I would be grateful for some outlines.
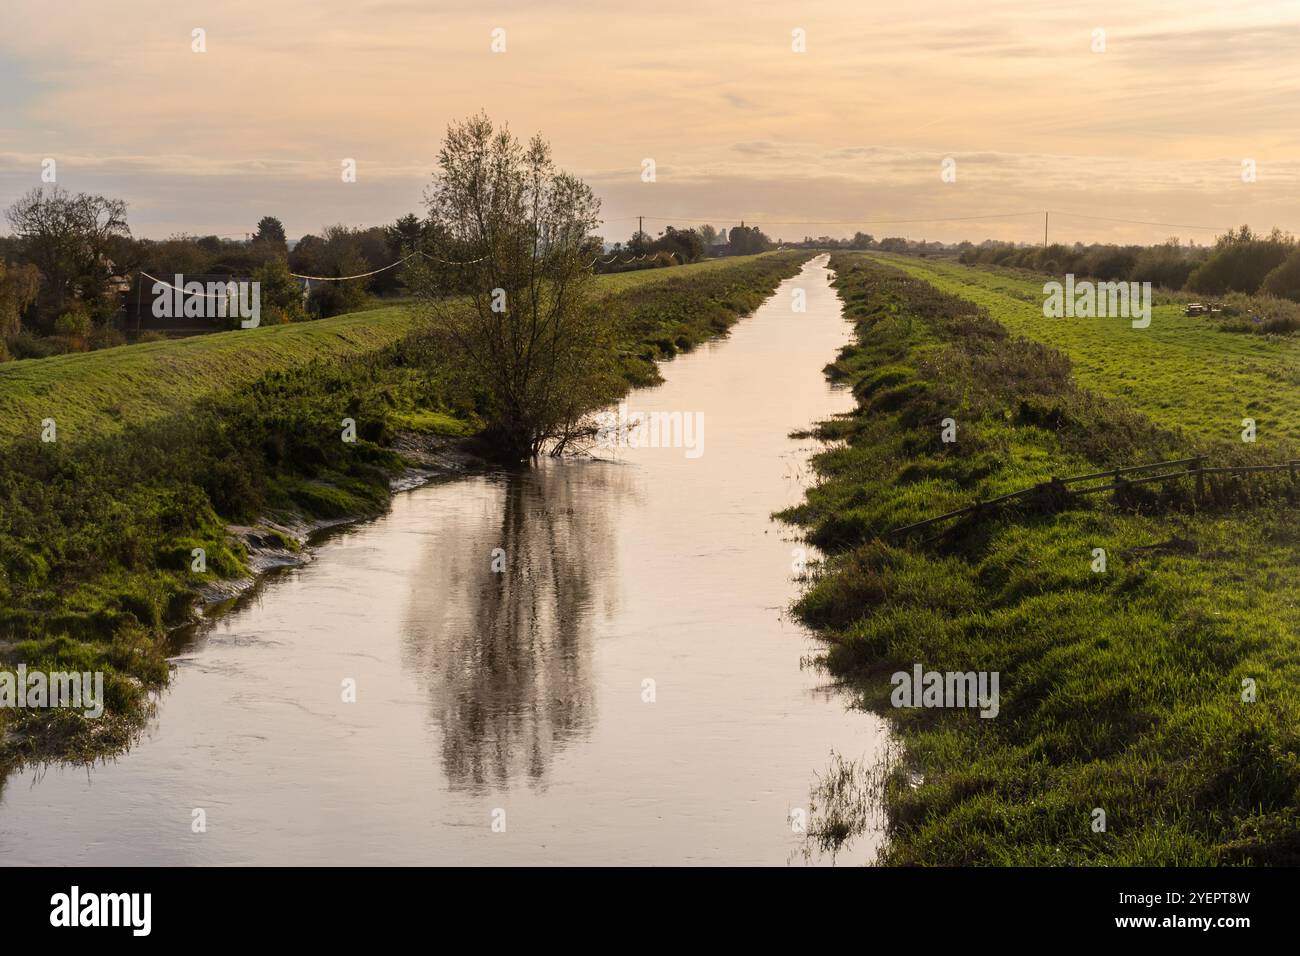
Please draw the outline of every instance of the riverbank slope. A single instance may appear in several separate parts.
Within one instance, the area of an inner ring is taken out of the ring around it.
[[[1265,448],[1209,440],[1216,405],[1168,403],[1148,411],[1143,388],[1086,388],[1106,382],[1042,340],[1102,342],[1120,329],[1041,327],[1032,338],[1011,335],[943,265],[898,267],[858,255],[836,255],[831,262],[857,338],[827,371],[852,385],[859,406],[852,415],[823,424],[821,434],[844,442],[814,460],[823,481],[788,515],[830,556],[795,609],[833,643],[827,660],[836,673],[859,680],[867,704],[893,719],[906,752],[883,776],[889,830],[882,861],[891,864],[1106,865],[1293,864],[1300,861],[1300,642],[1300,614],[1292,584],[1300,543],[1296,486],[1286,473],[1210,477],[1202,493],[1186,478],[1068,500],[1041,499],[986,512],[909,536],[889,534],[901,526],[1058,477],[1209,452],[1217,465],[1295,457],[1281,440]],[[978,707],[894,707],[895,673],[911,674],[918,664],[926,671],[999,674],[997,716],[981,718]],[[1173,335],[1146,339],[1139,351],[1147,378],[1179,376],[1184,345]],[[1084,358],[1095,367],[1134,356],[1128,345]],[[960,298],[917,277],[944,274]],[[1235,349],[1243,339],[1219,332]]]

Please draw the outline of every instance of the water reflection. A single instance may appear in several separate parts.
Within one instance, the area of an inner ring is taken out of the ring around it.
[[[628,492],[627,469],[619,464],[594,461],[550,462],[527,472],[498,476],[481,510],[460,516],[425,548],[407,606],[403,643],[404,661],[428,695],[432,716],[441,730],[441,759],[449,786],[472,789],[503,788],[520,776],[542,784],[555,751],[571,738],[589,734],[596,712],[591,656],[595,618],[613,614],[617,597],[609,583],[616,580],[611,509]],[[456,552],[446,552],[441,542],[457,541]]]

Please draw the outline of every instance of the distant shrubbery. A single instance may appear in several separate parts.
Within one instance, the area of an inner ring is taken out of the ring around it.
[[[1221,298],[1218,303],[1223,319],[1221,327],[1228,331],[1250,332],[1262,334],[1287,334],[1300,330],[1300,303],[1266,294],[1251,296],[1241,293],[1232,292]]]
[[[1069,273],[1097,280],[1150,282],[1155,286],[1192,296],[1212,297],[1224,320],[1223,329],[1261,333],[1290,333],[1300,329],[1300,248],[1294,237],[1276,230],[1267,236],[1259,236],[1245,226],[1222,235],[1213,247],[1186,246],[1173,239],[1158,246],[1074,245],[1029,246],[990,241],[977,246],[963,244],[958,260],[965,264],[979,264],[1022,269],[1057,276]]]
[[[1295,247],[1294,239],[1276,231],[1265,239],[1252,234],[1244,225],[1239,231],[1231,231],[1220,238],[1212,255],[1194,271],[1188,280],[1186,288],[1194,292],[1219,295],[1229,292],[1253,294],[1259,291],[1266,277],[1283,262]]]
[[[1300,249],[1294,249],[1270,272],[1266,276],[1261,287],[1261,292],[1300,303]]]
[[[1092,244],[1034,246],[1000,242],[986,242],[976,246],[966,245],[959,254],[959,261],[965,264],[981,264],[1023,269],[1054,275],[1072,274],[1107,281],[1148,281],[1165,288],[1180,290],[1210,251],[1201,247],[1181,245],[1176,239],[1163,244],[1149,247]]]
[[[616,243],[607,254],[596,253],[601,259],[608,258],[610,262],[598,261],[595,271],[605,274],[681,265],[697,261],[708,256],[719,257],[756,254],[773,250],[777,245],[759,228],[741,224],[721,233],[711,225],[682,229],[669,225],[655,238],[642,231],[635,232],[627,244]]]
[[[1213,248],[1181,244],[1175,239],[1153,247],[1094,244],[1034,246],[989,241],[976,246],[963,243],[958,260],[965,264],[981,264],[1018,268],[1055,275],[1071,273],[1077,276],[1110,281],[1148,281],[1157,287],[1219,297],[1233,292],[1251,295],[1261,293],[1300,302],[1300,250],[1294,237],[1276,230],[1267,236],[1253,234],[1247,225],[1220,236]]]

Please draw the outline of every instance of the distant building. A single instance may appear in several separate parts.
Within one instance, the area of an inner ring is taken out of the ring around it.
[[[312,293],[326,285],[326,281],[319,279],[315,279],[295,277],[295,280],[298,284],[302,292],[304,306],[306,305]]]

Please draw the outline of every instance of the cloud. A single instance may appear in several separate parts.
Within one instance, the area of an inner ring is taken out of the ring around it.
[[[376,222],[417,207],[445,124],[482,108],[520,133],[544,132],[562,164],[592,178],[618,217],[650,209],[685,212],[684,197],[721,212],[835,219],[851,195],[863,211],[908,202],[942,212],[957,194],[937,192],[940,160],[957,159],[962,208],[1000,209],[1024,195],[1049,208],[1089,202],[1101,216],[1146,207],[1140,218],[1242,219],[1300,229],[1282,185],[1294,186],[1300,134],[1292,119],[1300,102],[1300,68],[1289,54],[1300,37],[1300,10],[1280,1],[1223,7],[1212,0],[1186,0],[1175,8],[1150,0],[1099,10],[1094,4],[935,0],[921,7],[864,8],[852,0],[811,0],[794,8],[776,0],[729,0],[692,10],[688,22],[655,8],[578,5],[546,9],[515,0],[481,10],[446,3],[321,0],[307,17],[297,10],[243,0],[215,7],[179,0],[160,12],[153,3],[8,0],[7,16],[25,26],[0,34],[0,207],[35,184],[41,157],[55,157],[65,186],[81,183],[130,199],[138,232],[240,230],[259,202],[303,230],[336,219]],[[1253,192],[1243,190],[1236,171],[1244,157],[1258,158],[1262,175]],[[350,192],[338,183],[339,162],[356,157],[361,179]],[[491,54],[488,31],[499,24],[508,31],[508,52]],[[656,159],[659,182],[639,182],[641,158]],[[207,29],[208,53],[190,52],[193,27]],[[790,30],[807,29],[808,53],[790,51]],[[1090,53],[1091,30],[1107,29],[1107,53]]]

